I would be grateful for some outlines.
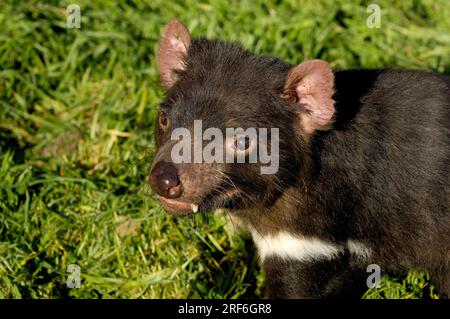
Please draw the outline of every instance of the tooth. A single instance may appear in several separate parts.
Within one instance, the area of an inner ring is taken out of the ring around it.
[[[197,213],[198,211],[198,205],[194,204],[191,204],[191,208],[193,213]]]

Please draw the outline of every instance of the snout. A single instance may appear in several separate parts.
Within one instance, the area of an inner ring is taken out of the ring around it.
[[[218,168],[213,169],[210,164],[202,163],[183,163],[175,164],[171,161],[164,158],[164,153],[158,153],[148,178],[151,187],[158,196],[160,203],[168,213],[179,215],[186,215],[191,213],[204,212],[212,209],[213,210],[225,203],[226,199],[234,195],[234,190],[223,183],[222,177],[224,173],[218,174]]]
[[[154,192],[159,195],[160,202],[169,213],[184,215],[192,212],[192,204],[179,198],[183,195],[183,187],[177,167],[172,163],[163,161],[159,161],[154,166],[149,175],[149,182]]]

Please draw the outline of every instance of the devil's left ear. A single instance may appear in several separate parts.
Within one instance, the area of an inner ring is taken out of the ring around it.
[[[334,93],[334,76],[332,71],[327,62],[320,60],[311,60],[303,62],[291,70],[287,77],[284,92],[284,96],[294,101],[298,104],[300,113],[300,125],[306,134],[311,134],[318,130],[327,130],[331,125],[335,109],[332,97]]]
[[[186,66],[185,61],[189,47],[191,43],[191,38],[188,29],[178,20],[174,19],[167,24],[163,32],[159,45],[158,61],[160,73],[160,80],[162,85],[167,89],[171,87],[177,80],[177,70],[184,70]]]

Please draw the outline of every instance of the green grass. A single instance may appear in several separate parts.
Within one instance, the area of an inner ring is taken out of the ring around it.
[[[144,182],[153,153],[153,120],[164,91],[159,87],[155,53],[160,30],[169,19],[177,17],[186,23],[193,35],[241,41],[244,46],[254,52],[275,55],[293,63],[312,58],[325,59],[337,68],[390,66],[431,70],[450,74],[450,2],[446,0],[402,1],[377,1],[383,10],[380,30],[366,28],[366,1],[302,1],[300,5],[293,1],[251,1],[205,0],[201,2],[156,0],[115,2],[105,1],[78,1],[81,7],[81,29],[67,29],[65,7],[73,1],[2,1],[0,5],[0,298],[253,298],[261,295],[264,276],[259,266],[250,239],[237,233],[223,213],[183,218],[168,216],[159,206]],[[432,295],[426,274],[411,273],[406,277],[384,278],[381,287],[366,293],[367,298],[416,298]],[[66,286],[67,266],[74,263],[81,267],[81,289],[71,289]]]

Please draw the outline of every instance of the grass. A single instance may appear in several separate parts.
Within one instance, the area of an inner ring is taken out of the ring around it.
[[[302,1],[251,1],[205,0],[201,2],[156,0],[138,1],[77,1],[81,8],[81,29],[66,29],[66,7],[73,1],[15,1],[3,0],[0,8],[0,298],[253,298],[261,296],[264,275],[258,265],[251,242],[247,236],[237,234],[222,213],[186,218],[175,218],[164,213],[144,182],[153,153],[153,119],[164,94],[159,85],[155,53],[160,30],[169,19],[177,17],[186,23],[194,36],[216,37],[239,41],[252,52],[276,55],[292,63],[311,58],[325,59],[338,68],[362,67],[367,68],[389,66],[430,70],[450,74],[450,2],[445,0],[403,1],[377,1],[382,9],[381,29],[366,28],[366,1]],[[384,277],[381,287],[367,292],[366,298],[416,298],[434,296],[426,274],[411,273],[404,277]],[[81,289],[71,289],[66,286],[69,264],[78,264],[81,270]]]

